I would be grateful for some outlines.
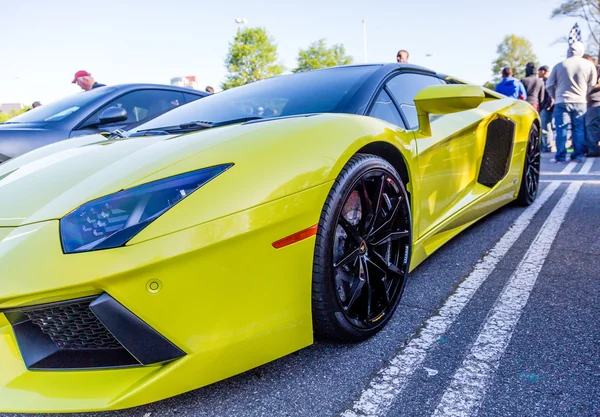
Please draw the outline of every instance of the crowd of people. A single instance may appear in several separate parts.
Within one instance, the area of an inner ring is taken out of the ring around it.
[[[554,136],[555,156],[551,161],[552,163],[582,162],[584,157],[600,157],[600,148],[598,144],[600,137],[600,68],[596,59],[585,53],[584,45],[578,40],[569,46],[567,58],[550,69],[546,64],[538,69],[532,61],[526,65],[524,78],[518,81],[514,76],[514,69],[507,67],[502,69],[502,81],[494,88],[499,93],[529,102],[540,114],[542,126],[542,152],[552,152],[552,141]],[[572,149],[570,157],[566,146],[569,130]],[[553,127],[557,131],[555,136]]]

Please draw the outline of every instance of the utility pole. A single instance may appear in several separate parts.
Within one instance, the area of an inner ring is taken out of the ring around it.
[[[247,22],[247,19],[243,17],[239,17],[235,19],[235,22],[239,25],[238,29],[238,33],[240,29],[244,27],[244,26]]]
[[[367,57],[367,46],[366,27],[366,19],[363,18],[362,20],[363,26],[363,33],[364,51],[364,60],[366,64],[368,60]]]

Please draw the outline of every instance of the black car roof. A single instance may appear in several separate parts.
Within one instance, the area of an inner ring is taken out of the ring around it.
[[[381,62],[379,63],[373,63],[351,64],[338,66],[326,68],[319,69],[316,71],[322,71],[340,69],[348,67],[366,67],[370,66],[375,67],[385,67],[390,70],[403,69],[416,70],[425,72],[433,74],[437,74],[435,71],[425,67],[413,64],[407,63],[391,63]]]
[[[205,96],[210,94],[204,91],[198,90],[192,88],[176,86],[164,84],[142,83],[125,83],[127,84],[109,85],[102,87],[97,87],[97,89],[110,89],[108,88],[116,89],[116,91],[130,90],[137,89],[165,89],[179,91],[187,93],[195,94],[201,96]]]

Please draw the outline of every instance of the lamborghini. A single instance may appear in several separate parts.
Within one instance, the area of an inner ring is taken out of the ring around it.
[[[54,412],[122,409],[156,401],[225,379],[311,345],[317,337],[355,344],[375,335],[390,321],[402,296],[410,272],[445,243],[489,213],[509,203],[530,205],[538,193],[540,158],[540,123],[537,112],[527,103],[419,66],[393,63],[344,66],[279,76],[227,90],[179,107],[125,133],[84,136],[42,147],[0,165],[0,412]]]

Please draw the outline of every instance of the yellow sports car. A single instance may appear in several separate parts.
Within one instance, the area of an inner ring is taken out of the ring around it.
[[[159,400],[227,378],[310,345],[315,335],[354,343],[372,336],[387,324],[400,300],[409,272],[451,238],[494,210],[512,201],[530,205],[537,196],[540,164],[538,113],[528,104],[414,65],[392,64],[346,66],[281,76],[221,92],[178,108],[128,132],[80,137],[41,148],[0,165],[0,412],[46,412],[120,409]]]

